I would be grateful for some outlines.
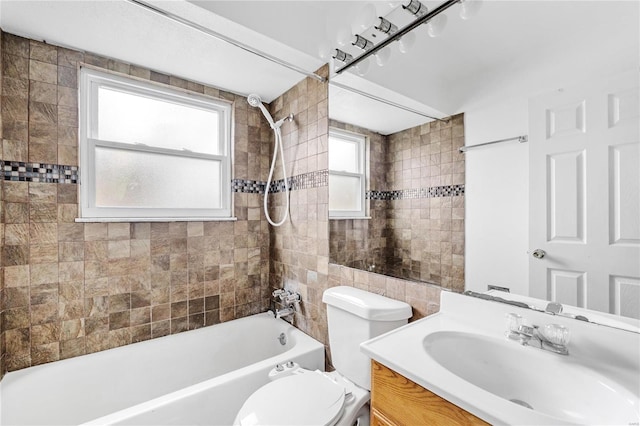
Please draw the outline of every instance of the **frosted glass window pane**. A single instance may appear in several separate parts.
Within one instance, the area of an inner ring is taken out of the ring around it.
[[[356,173],[360,173],[359,156],[359,143],[355,141],[346,140],[330,136],[329,139],[329,147],[328,151],[329,155],[329,170]]]
[[[167,101],[119,91],[101,86],[98,90],[98,131],[97,138],[103,140],[127,143],[140,143],[155,147],[174,149],[186,149],[194,152],[218,155],[224,155],[219,146],[219,112],[203,109],[192,106],[182,105]]]
[[[96,173],[95,177],[96,187],[96,207],[163,208],[201,208],[212,209],[221,207],[220,179],[221,173],[220,161],[162,155],[100,147],[96,147]]]
[[[361,211],[361,178],[358,177],[333,175],[329,174],[329,210],[340,211]]]

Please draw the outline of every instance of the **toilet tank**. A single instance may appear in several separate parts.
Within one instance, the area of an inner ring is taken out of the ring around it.
[[[323,302],[327,304],[328,331],[332,362],[337,371],[361,387],[370,390],[370,358],[360,351],[361,343],[406,324],[412,315],[411,306],[406,303],[352,287],[340,286],[327,289],[323,294]]]

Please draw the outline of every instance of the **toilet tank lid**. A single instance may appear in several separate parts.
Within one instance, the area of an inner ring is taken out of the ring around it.
[[[348,286],[331,287],[323,292],[323,302],[369,320],[382,321],[393,321],[407,319],[412,316],[411,306],[404,302]]]

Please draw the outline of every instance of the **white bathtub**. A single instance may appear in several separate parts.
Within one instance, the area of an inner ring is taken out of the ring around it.
[[[230,425],[244,400],[254,391],[268,382],[268,372],[277,363],[293,360],[310,369],[324,369],[324,346],[282,320],[277,320],[265,313],[187,332],[177,334],[70,359],[8,373],[0,384],[0,425],[64,425],[90,424],[113,425]],[[278,336],[284,332],[288,341],[282,346]]]

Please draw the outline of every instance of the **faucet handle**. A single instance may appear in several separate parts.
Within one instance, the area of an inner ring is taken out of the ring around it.
[[[548,324],[543,326],[540,332],[545,339],[550,343],[554,345],[561,346],[567,346],[570,340],[570,331],[565,327],[561,325],[557,324]]]

